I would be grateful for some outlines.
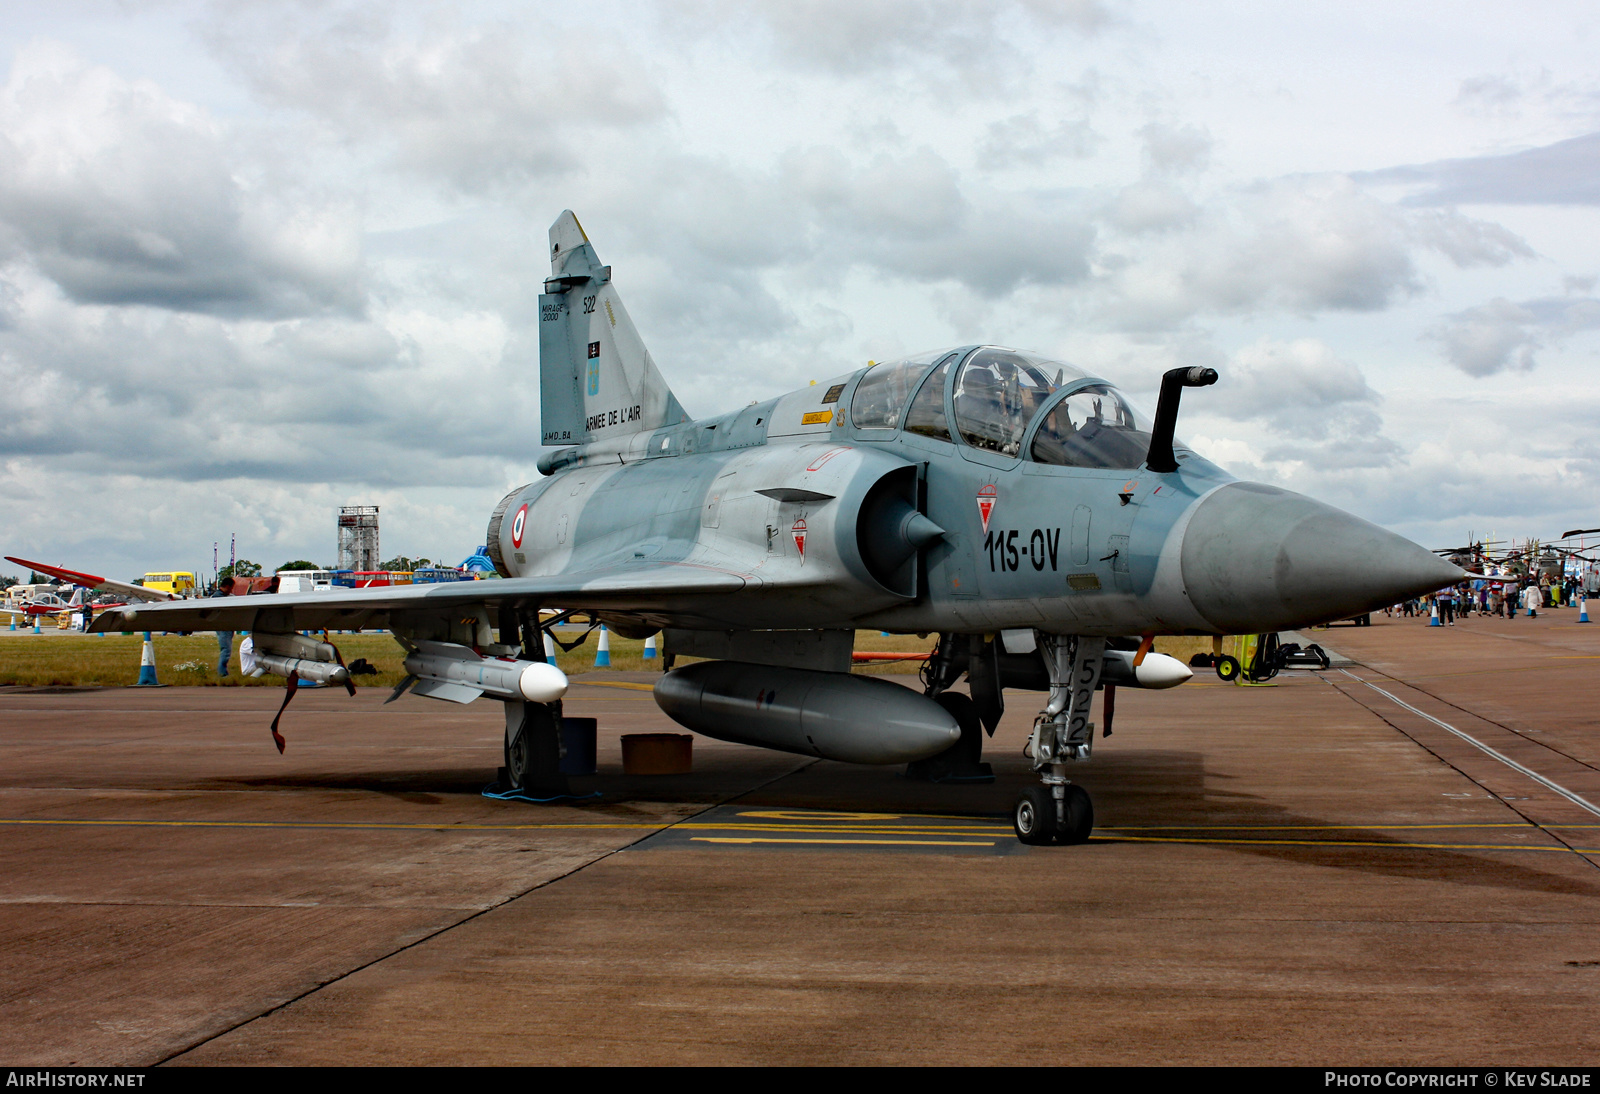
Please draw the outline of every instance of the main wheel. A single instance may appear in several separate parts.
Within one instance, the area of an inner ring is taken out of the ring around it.
[[[1242,670],[1239,661],[1231,656],[1225,655],[1217,659],[1215,670],[1218,677],[1225,682],[1231,682],[1239,677]]]
[[[1065,825],[1057,835],[1057,842],[1064,844],[1080,844],[1088,841],[1093,830],[1094,814],[1091,796],[1082,787],[1075,784],[1070,784],[1066,787],[1065,806]]]
[[[505,768],[510,788],[520,790],[526,787],[528,777],[533,768],[533,760],[530,733],[525,724],[517,733],[514,739],[505,745]]]
[[[1016,803],[1014,809],[1014,829],[1019,842],[1030,845],[1047,845],[1055,842],[1056,828],[1055,802],[1048,788],[1041,786],[1033,786],[1026,789]]]
[[[523,722],[515,736],[505,747],[505,764],[511,788],[534,793],[565,793],[565,777],[559,773],[559,742],[554,718],[547,704],[525,703]]]
[[[960,728],[961,736],[957,743],[936,758],[948,761],[953,766],[965,766],[976,765],[981,759],[983,740],[983,729],[975,702],[968,696],[959,692],[945,691],[935,697],[935,701],[953,717]]]
[[[964,783],[993,782],[993,775],[989,765],[981,762],[984,732],[975,703],[968,695],[946,690],[935,697],[935,701],[951,715],[960,729],[960,738],[945,750],[931,757],[909,763],[905,772],[907,778],[922,781]]]

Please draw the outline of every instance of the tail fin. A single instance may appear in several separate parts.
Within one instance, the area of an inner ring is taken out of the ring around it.
[[[552,272],[540,297],[540,352],[542,444],[567,445],[625,436],[689,420],[656,368],[610,281],[610,266],[602,266],[572,211],[564,211],[550,229]]]

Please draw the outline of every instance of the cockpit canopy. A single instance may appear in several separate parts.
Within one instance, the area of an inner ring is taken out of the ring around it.
[[[1150,446],[1150,426],[1113,387],[1068,364],[1009,349],[984,346],[972,351],[946,350],[874,366],[858,384],[851,405],[851,421],[859,429],[903,430],[953,443],[958,439],[973,448],[1048,465],[1131,470],[1144,464]],[[1024,454],[1023,445],[1036,418],[1040,421]],[[947,376],[953,367],[956,372],[946,403]],[[953,411],[954,434],[948,416]]]
[[[1036,432],[1030,447],[1030,458],[1036,462],[1061,466],[1099,468],[1132,469],[1144,464],[1150,445],[1150,428],[1114,388],[1095,382],[1069,394],[1050,409]]]
[[[1069,376],[1076,381],[1087,376],[1077,369],[1010,350],[983,348],[971,354],[958,371],[953,391],[954,412],[958,433],[971,446],[1017,457],[1026,428],[1045,401]]]

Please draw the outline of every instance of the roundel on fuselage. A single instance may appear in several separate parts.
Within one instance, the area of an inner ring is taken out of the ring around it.
[[[521,547],[524,534],[528,504],[524,503],[517,512],[514,518],[511,531],[512,535],[512,544],[515,549]]]

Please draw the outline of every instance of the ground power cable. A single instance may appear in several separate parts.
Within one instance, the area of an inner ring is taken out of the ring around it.
[[[719,807],[766,788],[776,782],[805,770],[821,761],[814,759],[737,794],[713,803],[603,853],[564,872],[497,901],[466,916],[318,983],[260,1012],[197,1039],[183,1047],[169,1052],[145,1066],[154,1067],[166,1064],[209,1043],[272,1015],[356,974],[417,947],[513,902],[568,878],[604,860],[628,850],[671,829],[694,820]]]
[[[1561,835],[1533,818],[1517,805],[1500,794],[1483,781],[1452,762],[1435,749],[1376,709],[1367,705],[1331,681],[1324,681],[1331,687],[1411,741],[1445,766],[1453,770],[1510,810],[1531,827],[1547,835],[1599,871],[1600,863]],[[1519,765],[1458,730],[1424,713],[1344,669],[1338,671],[1384,695],[1400,706],[1417,714],[1429,722],[1439,725],[1483,751],[1545,784],[1544,778]],[[1594,807],[1579,799],[1584,806],[1594,812]],[[1559,788],[1565,797],[1571,793]]]

